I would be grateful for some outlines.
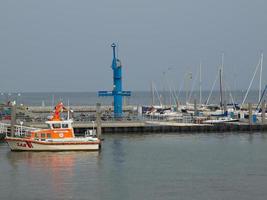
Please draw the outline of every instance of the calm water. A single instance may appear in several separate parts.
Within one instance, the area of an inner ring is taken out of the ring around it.
[[[54,153],[40,152],[10,152],[8,146],[4,143],[0,143],[0,199],[111,199],[144,199],[148,200],[167,199],[182,199],[219,200],[223,199],[262,200],[267,200],[267,134],[256,133],[252,135],[248,134],[231,134],[192,134],[177,135],[173,134],[119,135],[104,135],[105,139],[102,151],[98,153],[90,152],[58,152]]]

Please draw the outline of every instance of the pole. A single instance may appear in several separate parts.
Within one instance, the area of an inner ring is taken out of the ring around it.
[[[97,138],[100,138],[101,136],[101,131],[102,133],[101,126],[101,113],[100,109],[101,105],[102,104],[98,103],[96,105],[96,119],[97,133]]]
[[[12,102],[11,105],[11,137],[14,137],[15,136],[15,132],[16,118],[16,102]]]
[[[262,82],[262,75],[263,61],[263,53],[261,53],[260,66],[260,70],[259,85],[259,103],[260,101],[261,96]]]
[[[219,70],[220,76],[220,106],[222,110],[223,100],[222,87],[222,69]]]
[[[151,88],[152,102],[152,107],[154,104],[154,93],[153,80],[151,83]]]
[[[200,67],[199,71],[200,69],[199,78],[199,91],[200,93],[199,94],[199,99],[200,97],[199,102],[200,106],[202,103],[202,64],[200,61]]]

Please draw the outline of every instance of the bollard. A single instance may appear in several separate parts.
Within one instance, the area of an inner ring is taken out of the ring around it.
[[[262,125],[266,124],[265,123],[265,116],[266,106],[265,99],[262,103],[262,104],[261,108],[262,106],[262,111],[261,115],[262,119]]]
[[[97,133],[97,137],[100,138],[101,136],[102,129],[101,128],[101,110],[100,112],[101,105],[102,104],[98,103],[96,105],[96,119]]]

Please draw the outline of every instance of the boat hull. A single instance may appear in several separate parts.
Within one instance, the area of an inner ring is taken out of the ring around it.
[[[13,138],[9,137],[5,139],[9,146],[12,151],[97,151],[100,149],[101,145],[102,144],[98,141],[90,142],[56,142],[36,141],[27,139],[19,138]]]

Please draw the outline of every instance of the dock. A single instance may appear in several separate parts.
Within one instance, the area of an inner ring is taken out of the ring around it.
[[[267,125],[255,124],[250,125],[247,123],[233,122],[229,123],[217,124],[205,124],[183,123],[156,121],[115,121],[113,122],[101,122],[102,133],[201,133],[224,132],[256,132],[267,131]],[[91,122],[74,122],[73,127],[76,133],[80,134],[84,133],[87,129],[96,129],[96,125]],[[45,124],[37,123],[31,123],[26,125],[33,127],[46,128]]]
[[[151,118],[141,114],[138,111],[138,106],[134,105],[126,106],[122,108],[127,115],[121,118],[113,118],[105,113],[113,113],[113,107],[107,105],[101,106],[99,113],[99,121],[97,119],[97,106],[88,106],[84,105],[82,106],[71,106],[71,108],[74,112],[73,119],[74,120],[73,127],[78,135],[81,135],[87,132],[87,130],[98,129],[98,132],[107,133],[164,133],[203,133],[226,132],[262,132],[267,131],[267,122],[254,123],[250,118],[245,121],[232,122],[228,122],[217,124],[205,124],[193,115],[184,116],[184,118],[177,120],[168,120],[161,118]],[[47,117],[53,108],[50,106],[44,107],[46,106],[29,106],[27,107],[18,107],[16,110],[16,116],[14,115],[17,127],[22,122],[23,126],[38,128],[47,128],[45,122],[48,118]],[[100,126],[97,126],[97,122],[100,122]]]

